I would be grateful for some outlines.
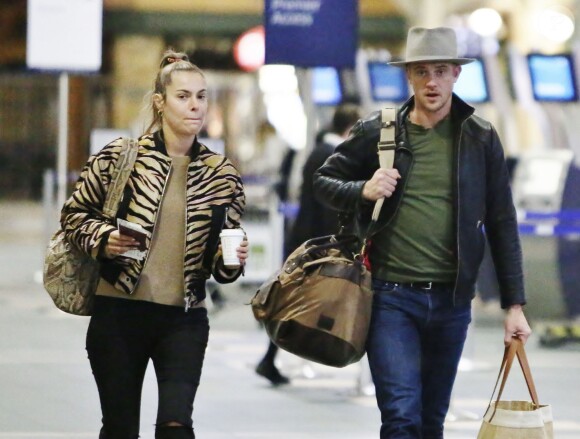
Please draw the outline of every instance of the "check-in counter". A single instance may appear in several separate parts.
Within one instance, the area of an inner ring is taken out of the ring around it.
[[[577,177],[579,171],[573,161],[573,153],[568,150],[552,150],[527,154],[522,156],[516,169],[513,182],[514,201],[518,211],[519,227],[523,250],[525,283],[528,302],[525,313],[531,318],[550,320],[564,318],[568,313],[568,307],[564,297],[570,293],[562,288],[570,283],[569,274],[580,271],[580,251],[576,251],[576,257],[570,257],[570,243],[578,246],[580,235],[580,217],[577,213],[580,191],[580,181]],[[568,257],[562,258],[562,250],[567,251]]]

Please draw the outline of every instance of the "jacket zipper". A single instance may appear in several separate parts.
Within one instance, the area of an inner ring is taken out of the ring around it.
[[[457,146],[457,162],[455,172],[456,170],[456,192],[457,202],[456,225],[456,242],[457,254],[456,275],[456,279],[454,284],[453,295],[453,307],[456,303],[456,295],[460,269],[460,241],[459,243],[460,235],[459,229],[460,227],[459,219],[460,213],[460,192],[459,175],[460,163],[461,141],[464,124],[466,120],[465,118],[461,123]]]
[[[194,299],[194,295],[188,293],[185,278],[185,270],[182,277],[183,285],[184,299],[184,311],[187,313],[192,306]],[[184,237],[183,250],[183,259],[184,257],[183,264],[185,268],[185,260],[187,244],[187,216],[188,212],[187,193],[187,184],[186,182],[185,195],[185,219],[184,217],[185,223]],[[187,172],[189,172],[189,167],[192,164],[188,165]]]
[[[186,179],[185,190],[185,194],[184,225],[185,225],[184,230],[183,254],[183,265],[185,268],[185,262],[187,243],[187,218],[188,214],[187,191],[187,176]],[[187,311],[190,305],[190,301],[188,301],[187,290],[186,292],[185,271],[182,276],[184,296],[185,306],[185,311]],[[192,164],[190,163],[187,168],[187,175],[189,172],[189,168]]]

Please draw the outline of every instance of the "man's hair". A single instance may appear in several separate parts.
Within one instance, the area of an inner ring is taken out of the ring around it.
[[[342,134],[347,130],[351,128],[361,117],[360,110],[358,106],[354,104],[350,103],[346,103],[338,106],[335,111],[332,121],[331,130],[333,133]]]

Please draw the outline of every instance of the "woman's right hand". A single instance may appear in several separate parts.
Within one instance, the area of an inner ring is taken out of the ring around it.
[[[114,230],[114,231],[110,233],[107,243],[105,247],[105,257],[111,259],[121,255],[126,252],[130,250],[137,249],[139,244],[135,239],[131,237],[126,235],[122,235],[118,230]]]

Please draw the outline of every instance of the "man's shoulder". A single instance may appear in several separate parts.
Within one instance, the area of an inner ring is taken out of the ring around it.
[[[380,129],[381,121],[381,111],[374,111],[358,120],[352,128],[350,132],[351,136],[359,136],[370,137],[378,135]]]
[[[488,135],[495,132],[495,128],[491,122],[477,115],[473,114],[464,121],[463,126],[463,130],[464,134],[471,135],[474,137],[482,139],[487,138]]]
[[[481,129],[488,130],[492,128],[493,128],[493,126],[491,122],[476,114],[472,114],[467,120],[468,123],[473,126]]]

